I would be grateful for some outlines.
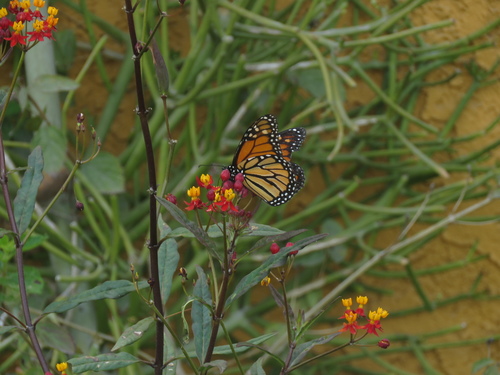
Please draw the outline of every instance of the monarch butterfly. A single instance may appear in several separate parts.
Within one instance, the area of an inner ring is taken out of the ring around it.
[[[303,169],[298,165],[291,162],[291,154],[300,148],[306,137],[306,130],[300,127],[286,130],[278,134],[278,126],[276,118],[269,114],[261,117],[250,126],[243,136],[239,144],[231,165],[228,168],[231,174],[232,180],[239,172],[244,175],[243,185],[248,189],[272,206],[277,206],[286,202],[304,186],[305,178]]]

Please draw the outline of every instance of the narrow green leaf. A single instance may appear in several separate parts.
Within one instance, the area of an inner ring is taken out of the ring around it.
[[[160,275],[159,273],[161,294],[163,303],[166,303],[170,294],[174,275],[176,272],[178,265],[180,256],[179,256],[177,243],[174,239],[170,238],[161,244],[158,255],[158,259],[160,266]],[[162,238],[168,235],[170,230],[160,216],[159,221],[160,235]]]
[[[63,168],[66,157],[67,144],[65,135],[62,130],[54,126],[43,126],[37,130],[33,138],[32,143],[33,146],[40,146],[42,149],[44,161],[44,171],[49,174],[58,172]]]
[[[22,179],[20,187],[14,200],[14,212],[19,232],[21,235],[28,228],[34,209],[38,189],[43,179],[43,175],[42,173],[44,164],[41,147],[36,147],[28,157],[28,167]]]
[[[233,344],[234,352],[238,353],[242,353],[252,348],[258,348],[257,344],[258,345],[276,335],[276,333],[269,333],[246,341]],[[222,345],[214,348],[213,355],[232,355],[233,351],[231,349],[230,345]],[[188,353],[190,357],[195,357],[196,355],[195,351],[191,351]]]
[[[125,280],[117,280],[115,281],[107,281],[96,287],[64,300],[53,302],[44,309],[44,314],[53,313],[60,313],[71,309],[84,302],[105,299],[117,299],[135,290],[134,284],[132,282]],[[138,286],[141,289],[149,286],[146,281],[141,281]]]
[[[183,211],[174,204],[161,197],[156,197],[157,201],[165,208],[167,209],[174,219],[178,222],[185,228],[189,230],[199,242],[205,246],[211,254],[213,256],[221,262],[221,258],[216,250],[217,248],[215,242],[209,237],[207,233],[200,228],[197,224],[189,220]]]
[[[296,347],[292,355],[291,366],[298,364],[304,357],[313,347],[317,345],[321,345],[327,343],[337,336],[342,333],[337,331],[332,334],[315,339],[301,344]]]
[[[98,372],[113,370],[125,367],[135,363],[140,362],[140,360],[134,356],[125,352],[120,353],[114,354],[116,353],[103,354],[95,356],[88,356],[73,358],[67,361],[72,365],[72,372],[77,374],[89,371],[100,371]]]
[[[115,351],[121,348],[131,344],[139,340],[148,329],[154,321],[154,317],[148,317],[141,320],[135,324],[127,328],[120,336],[116,343],[110,351]]]
[[[242,237],[254,236],[258,236],[262,237],[267,236],[274,236],[279,235],[285,233],[285,232],[276,228],[267,225],[259,224],[252,223],[249,228],[247,232],[243,233]],[[173,230],[168,236],[174,237],[194,238],[195,236],[191,231],[184,227],[180,227]],[[210,238],[219,238],[223,236],[220,226],[216,224],[210,226],[206,232]]]
[[[284,241],[304,232],[308,230],[305,229],[299,229],[301,230],[296,230],[288,232],[281,232],[280,234],[276,234],[272,235],[262,238],[255,243],[247,252],[247,254],[248,254],[262,247],[270,246],[271,243],[276,242]]]
[[[212,327],[212,315],[211,311],[207,306],[211,306],[212,301],[207,278],[202,268],[196,265],[196,270],[198,275],[198,279],[193,289],[193,295],[198,298],[193,303],[191,316],[193,321],[192,326],[195,344],[195,348],[198,360],[202,363],[204,362],[210,339]]]
[[[292,251],[299,250],[308,245],[326,236],[326,234],[320,234],[299,240],[292,247],[284,247],[277,253],[272,255],[262,264],[244,277],[238,284],[233,292],[228,298],[226,302],[226,310],[234,300],[242,295],[259,282],[268,274],[271,269],[283,264],[287,255]]]
[[[114,194],[124,192],[125,182],[123,169],[117,157],[105,152],[100,152],[99,154],[92,162],[84,164],[81,169],[82,172],[93,185],[103,194]]]

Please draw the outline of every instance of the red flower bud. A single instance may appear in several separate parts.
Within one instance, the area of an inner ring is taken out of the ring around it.
[[[225,190],[232,189],[234,185],[234,183],[232,181],[228,180],[224,182],[222,186],[223,190]]]
[[[238,192],[241,192],[244,186],[242,182],[243,181],[238,180],[234,182],[234,190]]]
[[[295,251],[292,251],[288,254],[291,255],[296,255],[298,252],[298,250],[293,250]],[[294,245],[294,243],[290,242],[288,242],[285,247],[290,247]]]
[[[166,196],[165,194],[165,199],[170,202],[174,204],[175,205],[177,205],[177,200],[176,196],[170,193],[169,192]]]
[[[236,173],[235,180],[236,181],[242,181],[242,183],[244,179],[244,175],[242,173],[238,173],[237,175]]]
[[[383,339],[378,342],[378,346],[383,349],[387,349],[390,345],[390,341],[387,339]]]
[[[211,201],[213,201],[215,199],[216,195],[215,191],[213,190],[208,190],[206,195],[208,200]]]
[[[270,246],[270,250],[272,254],[275,254],[279,252],[280,250],[280,248],[278,244],[274,243]]]
[[[221,172],[220,177],[223,182],[228,181],[231,176],[230,171],[227,169],[225,169]]]

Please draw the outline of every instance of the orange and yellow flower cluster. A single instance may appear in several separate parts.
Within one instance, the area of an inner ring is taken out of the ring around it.
[[[364,307],[368,302],[368,297],[364,296],[359,296],[355,299],[359,306],[354,311],[352,308],[352,298],[342,299],[342,303],[346,308],[346,312],[339,318],[347,320],[343,324],[343,328],[339,331],[343,332],[347,331],[354,335],[360,330],[365,330],[367,334],[374,334],[378,336],[378,331],[382,331],[380,320],[387,317],[390,314],[385,310],[379,307],[376,311],[369,311],[368,318],[365,313]],[[358,325],[358,318],[363,318],[369,322],[364,325]]]
[[[46,3],[42,0],[33,0],[34,10],[30,1],[25,1],[11,0],[7,8],[0,8],[0,44],[4,41],[10,41],[10,48],[21,44],[25,50],[30,48],[37,43],[46,39],[54,39],[52,34],[56,27],[59,19],[56,17],[58,13],[58,9],[54,7],[48,7],[48,15],[44,16],[40,10]],[[27,31],[27,24],[30,23],[33,31]],[[26,42],[34,42],[29,44]]]
[[[204,209],[208,212],[224,212],[228,211],[239,212],[238,208],[233,203],[236,197],[243,197],[247,195],[248,191],[242,184],[243,176],[236,175],[234,182],[230,180],[230,174],[228,170],[224,170],[221,174],[222,186],[213,186],[213,177],[205,173],[196,178],[198,186],[193,186],[187,191],[187,195],[191,198],[191,202],[185,202],[187,205],[186,210]],[[206,189],[206,203],[201,198],[201,189]]]

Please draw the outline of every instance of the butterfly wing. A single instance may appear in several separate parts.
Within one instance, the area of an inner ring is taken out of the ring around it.
[[[304,141],[306,133],[304,128],[295,128],[278,133],[278,127],[276,119],[273,115],[266,115],[261,117],[250,126],[243,136],[229,169],[233,178],[238,173],[243,173],[245,177],[243,183],[251,191],[269,204],[275,206],[280,205],[286,202],[303,187],[305,180],[304,172],[300,166],[291,162],[291,154],[300,148]]]
[[[300,127],[286,130],[282,132],[278,133],[278,141],[281,149],[282,155],[287,161],[291,161],[291,153],[298,150],[302,145],[304,141],[306,136],[306,132],[304,128]]]
[[[273,115],[266,115],[261,117],[250,126],[244,134],[235,154],[232,165],[237,166],[246,160],[259,156],[270,154],[281,154],[281,151],[277,141],[278,139],[278,127],[276,119]]]

